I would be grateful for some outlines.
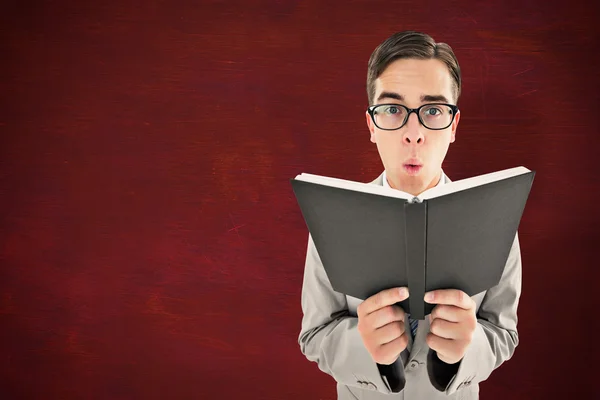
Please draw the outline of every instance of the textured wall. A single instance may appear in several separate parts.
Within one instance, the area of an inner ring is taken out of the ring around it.
[[[589,398],[596,334],[591,328],[598,309],[590,279],[598,246],[599,142],[597,51],[598,27],[591,2],[498,2],[494,7],[467,1],[423,2],[211,1],[142,1],[84,2],[60,0],[41,2],[3,2],[0,23],[0,389],[1,398],[122,399],[145,398],[335,399],[334,381],[301,355],[297,341],[301,320],[300,294],[307,233],[288,180],[303,171],[369,182],[382,171],[376,148],[369,141],[364,115],[366,63],[373,48],[395,30],[418,29],[452,45],[462,66],[464,83],[457,143],[452,145],[443,168],[453,180],[522,164],[538,172],[520,230],[524,269],[523,294],[519,311],[521,343],[514,357],[480,387],[486,399]]]

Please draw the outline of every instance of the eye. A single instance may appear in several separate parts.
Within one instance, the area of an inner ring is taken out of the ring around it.
[[[389,106],[387,106],[383,107],[382,112],[383,114],[390,115],[394,115],[401,114],[403,110],[400,107],[391,105]]]
[[[442,114],[442,112],[439,108],[435,108],[433,107],[431,108],[427,108],[425,112],[427,116],[436,116]]]

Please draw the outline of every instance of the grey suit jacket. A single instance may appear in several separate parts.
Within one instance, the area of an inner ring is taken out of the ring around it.
[[[472,297],[477,306],[478,324],[472,341],[453,378],[444,386],[434,385],[438,378],[432,369],[434,353],[424,341],[429,330],[429,318],[420,321],[414,341],[409,337],[408,345],[394,365],[399,384],[393,387],[386,373],[382,373],[365,348],[357,328],[356,310],[361,300],[338,293],[332,289],[313,241],[309,233],[301,300],[303,315],[300,334],[298,339],[301,350],[308,360],[315,362],[322,371],[333,377],[337,384],[338,399],[360,399],[365,400],[388,399],[478,399],[479,389],[478,383],[487,379],[493,371],[512,356],[518,344],[517,319],[517,310],[521,289],[521,259],[518,235],[516,235],[499,285]],[[370,184],[382,185],[382,174]],[[411,332],[407,317],[405,323],[406,331]]]

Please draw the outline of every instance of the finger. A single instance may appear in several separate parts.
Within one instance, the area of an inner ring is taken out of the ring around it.
[[[393,288],[384,290],[368,298],[358,306],[357,310],[357,314],[360,318],[361,315],[366,315],[374,311],[389,305],[392,305],[408,298],[408,290],[405,286],[401,288]]]
[[[432,311],[430,315],[430,322],[432,322],[436,319],[441,319],[452,322],[459,322],[465,318],[469,311],[455,306],[447,305],[436,305]]]
[[[389,365],[396,361],[402,352],[407,347],[408,341],[407,335],[403,333],[403,335],[391,341],[380,346],[376,351],[379,360],[378,363]]]
[[[451,360],[455,360],[460,358],[458,352],[457,341],[450,339],[443,338],[429,332],[426,337],[426,342],[429,348],[437,352],[439,359],[447,363]]]
[[[431,304],[440,304],[453,305],[465,309],[472,309],[475,305],[474,301],[465,293],[463,291],[452,289],[439,289],[441,290],[436,290],[426,293],[424,299],[427,302]]]
[[[390,323],[399,321],[403,322],[405,318],[405,313],[400,306],[393,305],[391,306],[387,306],[364,316],[364,321],[366,325],[371,327],[375,329],[382,327]]]
[[[390,342],[402,336],[405,332],[404,323],[393,322],[375,330],[373,334],[373,338],[378,345],[382,345]]]
[[[450,339],[458,339],[462,338],[462,329],[461,325],[455,322],[450,322],[439,318],[433,320],[430,326],[430,332],[437,336],[441,338]]]

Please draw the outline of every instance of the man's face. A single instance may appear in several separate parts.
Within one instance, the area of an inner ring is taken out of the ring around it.
[[[436,185],[441,177],[441,166],[450,144],[454,142],[460,113],[457,113],[451,125],[444,130],[430,130],[419,123],[416,113],[412,113],[404,126],[397,130],[388,131],[377,128],[367,112],[367,123],[371,134],[370,141],[376,144],[391,187],[416,195]],[[390,64],[375,82],[375,91],[374,104],[394,103],[417,109],[422,104],[435,103],[444,103],[455,104],[452,86],[453,81],[446,65],[438,60],[399,59]],[[420,167],[410,166],[417,163]]]

